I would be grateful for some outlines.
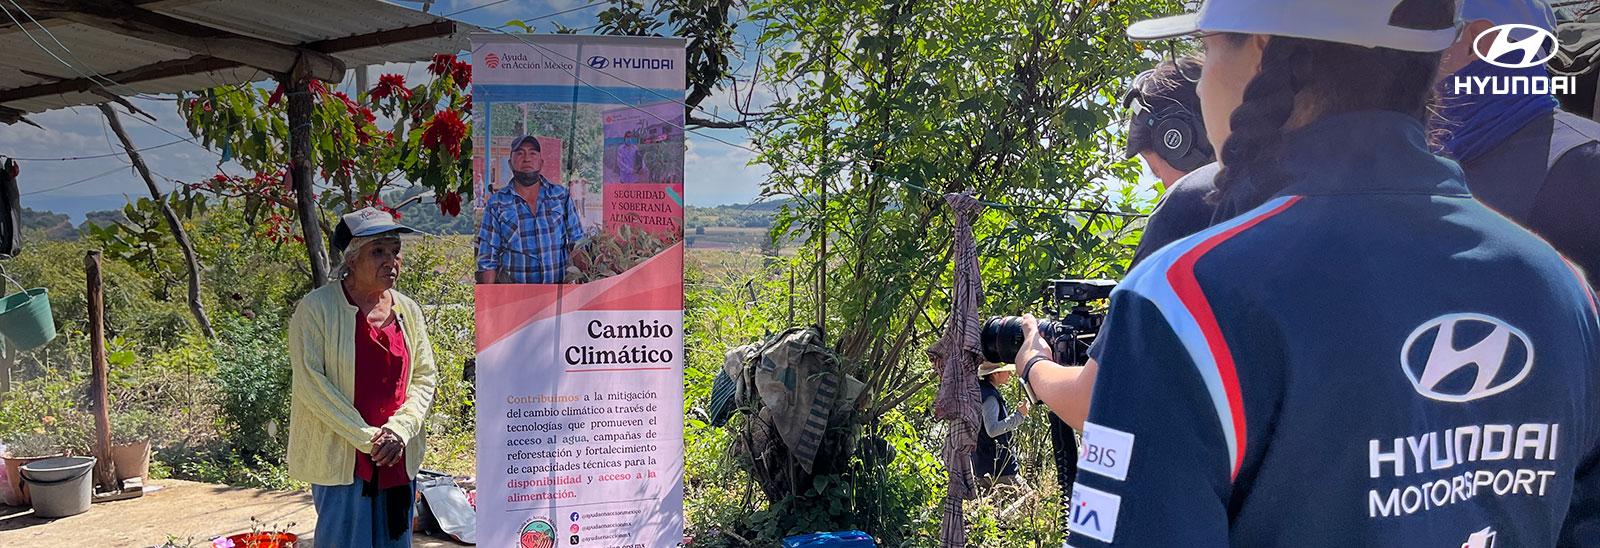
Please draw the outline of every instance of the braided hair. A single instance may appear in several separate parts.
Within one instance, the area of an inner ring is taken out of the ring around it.
[[[1436,95],[1434,84],[1442,54],[1375,48],[1318,40],[1273,36],[1263,50],[1260,69],[1243,90],[1243,100],[1229,118],[1231,132],[1218,153],[1223,167],[1215,179],[1215,189],[1206,200],[1232,214],[1239,214],[1263,203],[1292,183],[1284,168],[1284,135],[1300,125],[1338,113],[1366,110],[1384,110],[1403,113],[1425,123]],[[1451,27],[1455,19],[1453,0],[1406,0],[1392,13],[1391,25],[1431,30]],[[1230,33],[1225,37],[1235,48],[1249,39],[1251,35]]]

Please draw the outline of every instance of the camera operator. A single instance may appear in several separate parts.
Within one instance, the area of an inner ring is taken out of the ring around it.
[[[1123,99],[1123,106],[1130,111],[1125,150],[1127,157],[1139,156],[1167,188],[1147,222],[1130,267],[1168,243],[1210,227],[1215,207],[1204,200],[1213,189],[1210,176],[1185,177],[1200,168],[1214,172],[1214,150],[1206,135],[1200,102],[1195,83],[1203,67],[1201,59],[1193,56],[1161,61],[1156,67],[1137,76]]]
[[[1135,78],[1122,103],[1130,112],[1125,151],[1128,158],[1139,156],[1168,188],[1149,218],[1131,263],[1131,268],[1165,245],[1209,227],[1216,208],[1205,200],[1213,190],[1212,177],[1216,171],[1214,149],[1207,137],[1196,83],[1204,62],[1198,57],[1188,56],[1174,60],[1165,60]],[[1038,393],[1051,408],[1052,436],[1064,436],[1058,421],[1080,431],[1086,418],[1097,364],[1090,360],[1083,367],[1064,371],[1045,380],[1051,389]],[[1063,477],[1068,481],[1074,476],[1069,473]],[[1029,329],[1036,332],[1036,319],[1033,324]]]
[[[1072,510],[1073,546],[1190,546],[1600,546],[1600,321],[1595,295],[1579,274],[1546,243],[1471,198],[1459,165],[1430,153],[1425,124],[1441,55],[1455,40],[1460,26],[1451,0],[1208,0],[1198,13],[1135,24],[1127,32],[1138,40],[1198,34],[1208,57],[1199,86],[1211,141],[1222,144],[1217,201],[1240,215],[1155,251],[1118,286],[1087,367],[1076,370],[1055,365],[1030,316],[1023,319],[1024,344],[1015,361],[1022,380],[1052,408],[1084,376],[1094,382]]]

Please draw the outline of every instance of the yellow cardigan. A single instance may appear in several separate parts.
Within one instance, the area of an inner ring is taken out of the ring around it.
[[[289,325],[288,341],[293,371],[288,459],[289,473],[292,478],[319,485],[346,485],[354,482],[355,452],[371,453],[371,439],[380,429],[369,426],[353,406],[356,317],[359,308],[349,303],[338,280],[309,292],[297,306]],[[424,421],[432,402],[437,382],[437,369],[422,310],[412,299],[390,289],[410,356],[410,374],[405,402],[384,425],[406,442],[405,459],[408,476],[415,478],[425,453]]]

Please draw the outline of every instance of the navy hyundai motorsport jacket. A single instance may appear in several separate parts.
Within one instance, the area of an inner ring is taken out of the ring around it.
[[[1421,124],[1395,113],[1366,112],[1338,115],[1287,137],[1288,167],[1296,183],[1258,209],[1167,246],[1134,269],[1115,292],[1093,356],[1100,363],[1070,512],[1070,546],[1531,548],[1557,546],[1600,546],[1600,326],[1594,296],[1570,265],[1544,242],[1470,198],[1456,164],[1428,153]]]

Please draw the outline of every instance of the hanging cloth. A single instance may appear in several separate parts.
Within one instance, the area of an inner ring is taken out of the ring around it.
[[[980,394],[976,373],[982,358],[980,337],[981,323],[977,313],[982,300],[981,277],[977,263],[975,242],[972,232],[972,219],[984,208],[969,192],[944,196],[954,213],[952,309],[944,335],[927,350],[934,369],[940,376],[934,407],[934,418],[949,421],[941,456],[949,475],[940,535],[940,548],[960,548],[966,545],[965,520],[962,501],[976,499],[977,489],[970,456],[975,449],[981,414]]]

